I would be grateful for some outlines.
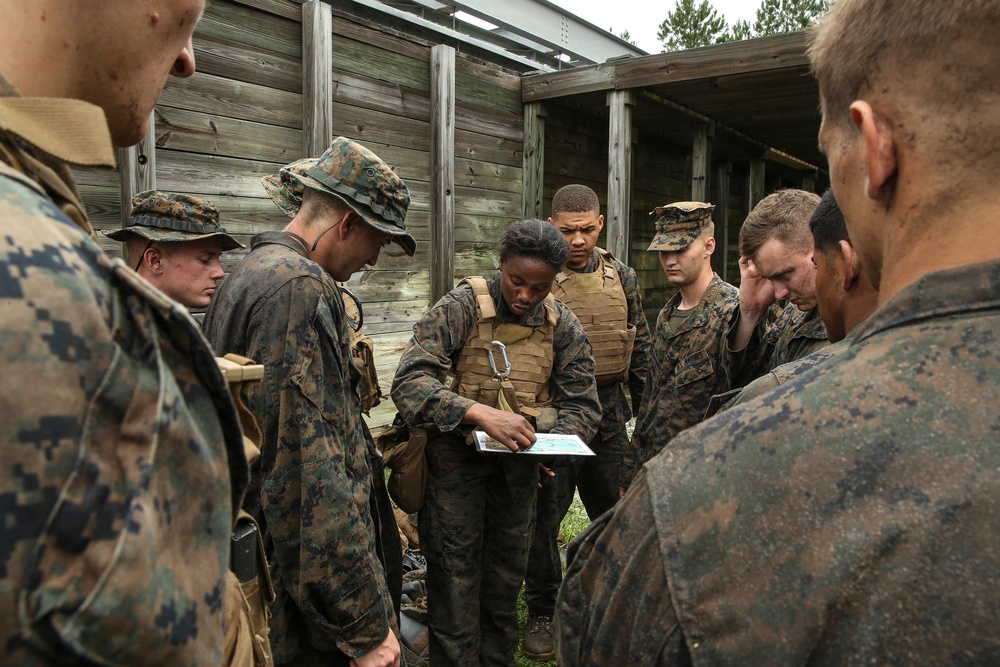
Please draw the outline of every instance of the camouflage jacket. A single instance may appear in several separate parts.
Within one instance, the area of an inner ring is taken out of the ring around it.
[[[276,591],[270,637],[277,665],[296,657],[301,645],[354,658],[379,645],[395,622],[382,563],[378,558],[375,529],[369,505],[372,482],[344,306],[337,284],[290,235],[279,231],[255,235],[248,256],[231,271],[211,302],[203,328],[219,355],[232,352],[252,358],[265,366],[264,382],[246,383],[240,396],[259,423],[263,434],[261,457],[252,469],[252,482],[244,508],[260,523]]]
[[[621,485],[627,487],[640,466],[665,447],[674,435],[702,421],[712,395],[725,392],[731,387],[724,369],[725,333],[739,306],[738,291],[715,274],[700,302],[676,331],[671,327],[670,316],[682,299],[679,292],[670,299],[659,314],[653,340],[647,383],[627,457],[624,465]]]
[[[477,320],[473,293],[470,285],[462,284],[443,297],[414,327],[414,336],[404,350],[392,386],[392,399],[406,422],[412,427],[432,429],[436,432],[457,431],[463,429],[462,418],[474,402],[451,391],[447,386],[448,375]],[[558,317],[554,332],[553,406],[558,412],[558,420],[551,432],[576,434],[587,442],[597,433],[601,413],[594,376],[594,362],[586,335],[576,316],[561,302],[555,301]],[[497,305],[497,320],[535,327],[544,324],[545,312],[541,303],[520,319],[509,312],[500,290],[500,275],[488,279],[489,292]]]
[[[818,351],[829,344],[824,323],[819,315],[818,307],[804,312],[789,303],[781,311],[772,324],[767,325],[767,318],[762,318],[755,328],[745,348],[738,353],[729,353],[731,366],[727,371],[733,379],[733,387],[744,386],[769,371]]]
[[[996,447],[1000,394],[1000,261],[928,274],[899,293],[861,325],[853,344],[835,360],[814,367],[764,396],[722,414],[674,439],[672,447],[648,464],[613,516],[602,517],[574,544],[557,611],[560,664],[665,664],[671,650],[696,664],[994,664],[1000,654],[1000,588],[995,555],[1000,552],[1000,449]]]
[[[822,347],[818,350],[796,360],[779,366],[753,381],[745,387],[722,408],[728,409],[747,402],[783,384],[800,373],[841,354],[848,348],[854,336],[857,327],[841,341]]]
[[[609,437],[622,430],[641,404],[647,374],[648,358],[651,337],[642,304],[638,281],[634,270],[615,258],[613,262],[618,273],[627,302],[627,321],[637,329],[628,374],[628,385],[631,398],[631,410],[625,394],[623,385],[620,381],[597,387],[602,410],[602,418],[600,430],[601,437]],[[592,273],[604,267],[599,253],[595,248],[586,266],[580,269],[565,269],[584,273]]]
[[[144,282],[120,260],[108,258],[97,244],[65,162],[114,165],[114,156],[102,110],[76,100],[21,99],[0,75],[0,356],[3,369],[0,390],[0,665],[101,663],[107,665],[216,665],[221,663],[225,636],[223,613],[233,520],[249,475],[236,411],[213,355],[187,311]]]

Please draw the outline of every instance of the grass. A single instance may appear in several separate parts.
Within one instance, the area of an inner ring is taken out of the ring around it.
[[[564,538],[564,544],[567,545],[590,524],[590,520],[577,493],[560,527],[560,533]],[[536,661],[529,658],[525,655],[519,643],[515,656],[515,660],[518,667],[555,667],[556,663],[554,660],[548,661]],[[520,631],[522,638],[528,619],[528,613],[523,594],[523,585],[518,600],[517,612]]]

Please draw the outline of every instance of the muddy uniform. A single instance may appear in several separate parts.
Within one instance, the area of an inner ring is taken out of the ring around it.
[[[728,372],[733,379],[733,387],[742,387],[781,365],[795,361],[821,349],[829,344],[824,324],[817,308],[803,312],[792,304],[787,304],[771,325],[767,325],[767,318],[762,318],[755,328],[746,346],[742,351],[728,354],[730,366]]]
[[[1000,262],[993,261],[929,274],[901,291],[857,329],[856,340],[835,362],[817,366],[755,401],[728,411],[674,439],[671,448],[649,463],[615,513],[592,525],[575,545],[557,611],[559,664],[994,664],[1000,656],[1000,580],[995,562],[1000,543],[996,498],[1000,497],[1000,450],[995,446],[1000,395]]]
[[[580,460],[554,462],[556,478],[543,479],[538,498],[535,532],[527,567],[525,597],[530,615],[552,617],[556,593],[562,578],[562,565],[557,546],[559,528],[577,489],[588,514],[592,520],[612,507],[618,500],[620,478],[628,446],[626,424],[641,402],[646,380],[648,351],[650,338],[635,272],[604,250],[596,247],[585,267],[578,270],[568,268],[558,275],[553,285],[553,295],[567,304],[578,315],[592,345],[597,369],[598,394],[602,410],[600,430],[588,445],[598,455]],[[623,386],[626,380],[630,389],[632,404],[631,410]]]
[[[243,401],[258,420],[264,436],[261,457],[255,468],[245,508],[257,519],[264,534],[277,597],[272,609],[271,638],[276,665],[300,656],[339,665],[380,645],[396,622],[375,537],[377,530],[370,502],[372,478],[357,389],[359,379],[354,366],[341,293],[332,277],[310,258],[304,247],[287,232],[266,232],[253,237],[251,253],[231,272],[213,299],[203,327],[217,351],[249,356],[265,366],[265,381],[244,388]]]
[[[241,502],[248,474],[236,410],[210,350],[186,310],[149,286],[121,261],[107,257],[96,242],[66,164],[114,165],[114,155],[101,109],[76,100],[16,98],[13,88],[0,75],[0,366],[0,611],[0,664],[30,665],[92,662],[113,665],[220,665],[226,636],[223,619],[233,517]]]
[[[578,320],[566,306],[550,298],[522,317],[512,315],[501,297],[499,273],[486,284],[495,315],[483,312],[471,286],[465,282],[441,299],[414,327],[414,337],[403,353],[392,387],[393,401],[409,426],[428,429],[428,475],[425,505],[419,516],[420,543],[428,564],[428,599],[431,660],[434,665],[512,665],[518,634],[516,599],[524,574],[530,540],[538,476],[537,459],[507,454],[478,454],[466,441],[467,428],[460,423],[475,399],[468,397],[478,391],[479,379],[490,375],[480,335],[488,317],[490,336],[504,337],[504,332],[513,332],[507,342],[514,369],[511,374],[521,405],[550,405],[559,411],[553,433],[574,433],[587,442],[596,434],[600,415],[590,344]],[[448,376],[462,370],[455,393]],[[530,346],[535,350],[522,353],[516,348]]]
[[[715,274],[698,306],[687,311],[680,323],[671,320],[682,298],[679,292],[670,299],[659,314],[652,344],[647,384],[621,482],[626,488],[642,465],[660,451],[680,432],[698,423],[703,419],[712,396],[726,391],[731,387],[725,370],[725,334],[739,307],[738,291]]]

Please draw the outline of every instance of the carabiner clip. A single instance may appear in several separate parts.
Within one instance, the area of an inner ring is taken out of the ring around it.
[[[499,348],[505,368],[502,372],[498,370],[492,350],[487,349],[488,358],[495,377],[503,380],[508,377],[512,369],[511,365],[506,352],[506,346],[500,341],[495,340],[490,343],[498,348]]]

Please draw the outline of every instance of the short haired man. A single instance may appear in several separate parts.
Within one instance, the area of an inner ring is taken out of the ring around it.
[[[620,485],[626,489],[643,464],[664,448],[673,437],[702,420],[712,396],[726,391],[731,387],[725,369],[725,334],[739,308],[738,291],[713,272],[710,258],[716,246],[711,215],[715,206],[700,202],[679,202],[654,209],[656,234],[649,247],[649,251],[656,251],[669,284],[679,289],[659,313],[653,338],[646,384]]]
[[[222,252],[245,247],[226,232],[219,224],[219,211],[211,202],[189,195],[156,191],[147,191],[135,195],[132,200],[132,208],[125,228],[105,233],[108,237],[126,243],[129,260],[140,275],[165,294],[189,309],[203,310],[208,306],[216,287],[216,283],[224,274],[220,260]]]
[[[812,367],[838,356],[847,350],[857,328],[877,308],[878,294],[860,263],[849,238],[845,221],[831,190],[827,190],[809,221],[814,242],[813,260],[817,268],[815,282],[819,313],[824,323],[831,344],[792,362],[781,365],[747,385],[726,408],[747,402],[799,375]]]
[[[1000,94],[1000,3],[977,0],[838,0],[810,38],[808,54],[819,83],[823,116],[819,140],[829,159],[831,182],[858,257],[879,293],[879,307],[855,334],[855,340],[836,362],[816,367],[755,401],[734,408],[674,439],[671,450],[649,463],[614,513],[593,524],[573,548],[557,611],[557,647],[562,664],[690,664],[695,661],[719,664],[990,664],[1000,652],[1000,596],[995,561],[1000,548],[1000,481],[996,407],[1000,402],[1000,194],[995,187],[1000,129],[995,104]]]
[[[557,460],[553,467],[554,477],[543,479],[536,506],[536,524],[525,579],[525,597],[529,618],[523,642],[524,651],[531,659],[546,660],[553,656],[551,626],[558,587],[562,579],[562,564],[557,543],[559,528],[577,489],[590,519],[597,518],[617,502],[624,459],[628,448],[626,424],[641,403],[646,377],[647,357],[650,337],[635,272],[596,244],[604,225],[597,194],[584,184],[570,184],[559,189],[553,197],[549,221],[569,243],[570,259],[553,283],[552,294],[567,305],[581,321],[591,343],[597,368],[597,384],[602,413],[599,433],[588,443],[597,456],[566,463]],[[630,388],[631,409],[624,393],[624,381]]]
[[[411,256],[416,247],[403,222],[409,202],[407,186],[379,157],[356,142],[340,136],[306,171],[282,169],[281,178],[291,178],[303,187],[302,206],[282,231],[258,233],[252,240],[250,253],[233,269],[213,299],[204,321],[205,334],[219,353],[232,352],[254,359],[265,366],[265,380],[244,390],[242,398],[263,431],[262,457],[252,472],[252,483],[245,507],[260,523],[268,550],[276,592],[270,636],[276,664],[346,664],[397,665],[400,658],[395,615],[378,549],[370,502],[373,482],[361,413],[344,306],[337,281],[344,281],[366,264],[375,265],[382,247],[395,241]]]
[[[110,0],[93,3],[67,3],[60,0],[6,0],[0,4],[0,308],[0,499],[0,664],[123,664],[168,665],[221,664],[226,636],[224,621],[231,532],[247,480],[247,466],[236,411],[212,354],[188,312],[153,289],[122,262],[107,257],[96,242],[68,166],[115,166],[113,146],[133,145],[145,135],[149,116],[168,75],[189,76],[195,69],[191,38],[204,0]]]
[[[813,244],[808,222],[819,201],[819,195],[801,190],[787,189],[775,192],[761,200],[750,213],[741,228],[739,241],[741,281],[740,286],[740,316],[728,337],[734,386],[739,387],[780,365],[802,357],[829,344],[817,307],[815,280],[816,268],[812,260]],[[783,299],[790,301],[772,324],[768,325],[766,314],[775,301]]]

